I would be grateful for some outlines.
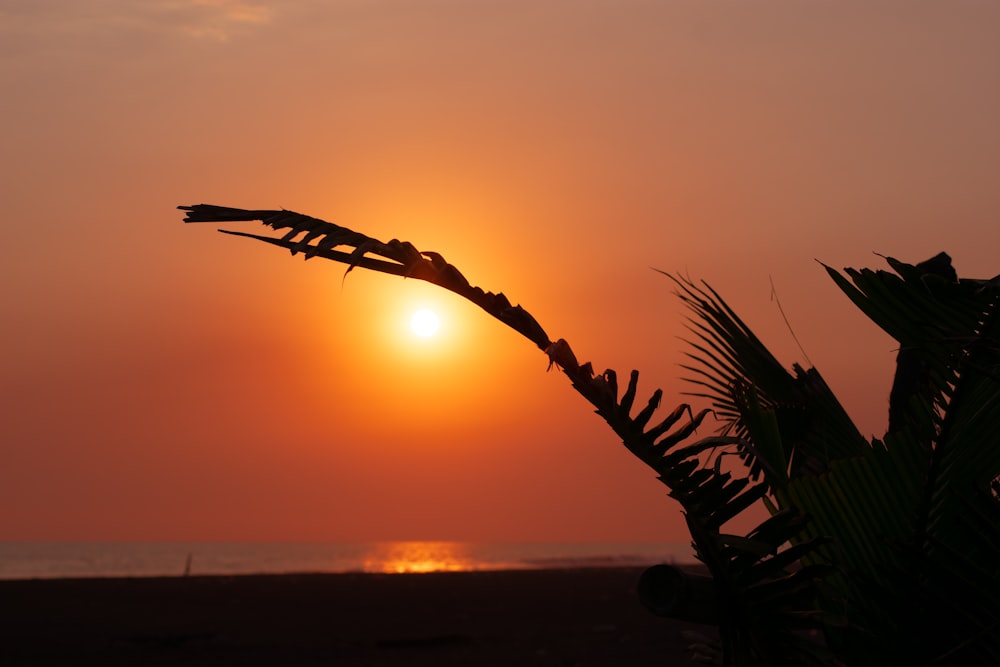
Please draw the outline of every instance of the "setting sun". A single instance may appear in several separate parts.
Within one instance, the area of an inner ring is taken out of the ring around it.
[[[432,311],[428,309],[420,309],[413,314],[410,323],[411,328],[414,334],[421,337],[429,337],[433,335],[438,331],[440,324],[438,316]]]

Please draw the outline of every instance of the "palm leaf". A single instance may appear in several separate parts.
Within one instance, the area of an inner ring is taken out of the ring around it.
[[[688,356],[695,364],[683,366],[694,376],[686,378],[702,389],[694,394],[711,399],[718,414],[725,420],[724,429],[741,437],[746,445],[741,451],[753,477],[762,474],[771,488],[783,488],[789,475],[808,470],[824,470],[832,460],[857,455],[869,446],[817,370],[794,365],[789,373],[717,293],[707,285],[699,286],[687,279],[665,273],[678,287],[678,297],[695,314],[689,329],[696,339],[688,342],[693,350]]]
[[[638,372],[633,371],[620,398],[616,372],[610,369],[595,375],[591,363],[579,363],[566,340],[551,341],[532,315],[503,296],[472,286],[457,269],[436,253],[418,251],[411,243],[394,240],[385,243],[343,227],[289,211],[247,210],[205,205],[179,207],[187,212],[185,222],[237,222],[258,220],[276,230],[289,230],[280,238],[230,232],[303,254],[306,259],[321,257],[356,267],[428,281],[466,298],[535,343],[570,380],[573,388],[588,400],[633,454],[653,468],[683,509],[698,554],[713,576],[714,599],[719,600],[718,619],[725,647],[724,660],[731,664],[739,655],[743,664],[770,664],[779,658],[786,662],[816,663],[823,647],[798,633],[800,629],[819,627],[814,605],[820,568],[790,574],[785,567],[812,550],[821,541],[803,542],[780,555],[782,547],[797,539],[803,521],[789,513],[772,518],[754,533],[752,549],[738,537],[721,532],[723,525],[765,496],[767,487],[704,465],[699,456],[713,449],[746,444],[741,438],[723,434],[682,446],[707,416],[709,409],[694,414],[688,405],[680,405],[652,427],[648,427],[660,406],[662,391],[657,390],[633,418],[632,409],[637,392]],[[714,372],[739,369],[742,358],[760,365],[743,371],[772,372],[777,378],[774,389],[788,386],[780,368],[730,310],[722,317],[704,320],[708,326],[693,323],[694,331],[706,343],[705,354],[715,360]],[[751,351],[716,345],[730,335]],[[767,612],[755,617],[759,622],[747,623],[753,602]],[[719,401],[724,403],[724,384],[710,389]],[[735,416],[736,404],[728,405]],[[787,398],[783,393],[769,398]]]

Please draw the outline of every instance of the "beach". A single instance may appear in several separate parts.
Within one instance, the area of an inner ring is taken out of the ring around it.
[[[392,574],[362,573],[9,580],[0,582],[0,665],[421,665],[687,665],[685,629],[712,635],[714,628],[658,618],[641,606],[635,592],[636,581],[644,568],[609,568]]]

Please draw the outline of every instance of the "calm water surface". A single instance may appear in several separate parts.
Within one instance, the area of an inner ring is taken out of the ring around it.
[[[150,576],[314,572],[415,572],[587,567],[636,566],[667,562],[686,563],[695,561],[690,545],[685,543],[597,543],[577,544],[422,542],[339,543],[335,544],[241,543],[22,542],[0,542],[0,579],[133,576]]]

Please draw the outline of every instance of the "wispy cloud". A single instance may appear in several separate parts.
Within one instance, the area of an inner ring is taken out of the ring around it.
[[[239,0],[190,0],[186,2],[169,3],[187,16],[181,26],[182,31],[195,38],[208,39],[227,42],[234,33],[245,31],[253,27],[269,23],[271,19],[271,11],[268,7]]]
[[[255,32],[271,22],[275,13],[264,4],[247,0],[156,0],[140,3],[129,0],[92,0],[84,4],[73,0],[57,0],[52,2],[38,3],[15,1],[0,7],[0,56],[18,53],[44,43],[60,42],[63,48],[72,49],[74,44],[112,38],[129,42],[134,39],[155,39],[174,33],[201,40],[223,42]]]

